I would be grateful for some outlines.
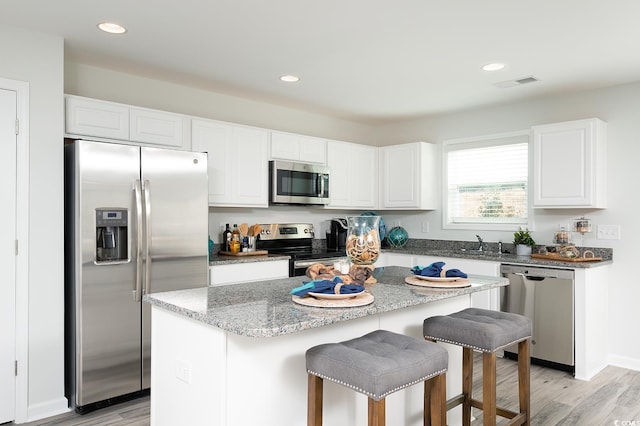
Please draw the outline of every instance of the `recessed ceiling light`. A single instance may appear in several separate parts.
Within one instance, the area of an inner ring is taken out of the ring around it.
[[[486,71],[497,71],[503,69],[505,66],[505,64],[501,63],[491,63],[483,66],[482,67],[483,70]]]
[[[107,22],[103,22],[103,23],[98,24],[98,28],[103,31],[108,33],[117,34],[122,34],[126,32],[128,30],[119,24]]]
[[[280,77],[280,80],[284,82],[297,82],[301,79],[297,76],[293,75],[284,75]]]

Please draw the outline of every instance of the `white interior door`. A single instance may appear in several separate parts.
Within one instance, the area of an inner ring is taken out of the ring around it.
[[[0,89],[0,196],[3,206],[0,210],[0,263],[0,415],[0,423],[15,420],[15,386],[16,382],[15,371],[16,352],[15,347],[15,283],[16,259],[15,252],[16,230],[16,141],[17,95],[15,91]]]

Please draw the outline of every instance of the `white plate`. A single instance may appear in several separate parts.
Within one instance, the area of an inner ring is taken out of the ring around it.
[[[315,298],[320,299],[334,299],[332,300],[341,299],[347,299],[359,296],[360,294],[364,293],[364,288],[362,291],[355,293],[343,294],[321,293],[310,292],[306,294],[308,294]]]
[[[448,282],[465,279],[464,278],[460,277],[431,277],[418,275],[414,275],[415,277],[416,278],[428,281],[439,282]]]

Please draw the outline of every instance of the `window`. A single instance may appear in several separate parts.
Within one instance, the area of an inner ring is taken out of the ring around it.
[[[528,149],[529,132],[519,132],[479,138],[447,141],[443,142],[444,162],[444,206],[443,227],[450,229],[470,229],[515,230],[519,227],[531,227],[529,221],[530,216],[528,177]]]

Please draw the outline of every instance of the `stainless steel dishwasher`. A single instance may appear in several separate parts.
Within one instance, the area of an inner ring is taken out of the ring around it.
[[[574,372],[575,368],[574,347],[574,270],[557,269],[534,266],[501,264],[501,274],[509,279],[511,285],[501,288],[501,311],[524,315],[532,319],[533,325],[533,333],[531,345],[531,361],[535,363],[567,371]],[[505,349],[505,357],[517,358],[517,346],[514,345]]]

